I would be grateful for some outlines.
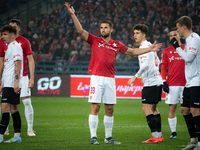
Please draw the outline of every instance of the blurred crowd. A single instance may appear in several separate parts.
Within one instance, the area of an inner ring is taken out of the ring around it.
[[[162,50],[170,45],[169,41],[168,32],[170,28],[175,27],[175,21],[180,17],[184,15],[190,16],[193,21],[194,31],[200,34],[200,2],[192,0],[183,0],[179,3],[174,0],[122,0],[124,1],[116,0],[82,0],[81,2],[77,0],[72,0],[71,4],[74,8],[77,16],[84,29],[90,33],[100,37],[100,31],[99,29],[101,21],[106,20],[110,20],[114,25],[114,29],[112,33],[112,39],[120,41],[129,47],[138,47],[134,40],[133,35],[132,27],[136,24],[140,23],[145,24],[149,27],[149,32],[146,39],[154,43],[155,40],[163,44],[161,51],[159,53],[159,57],[162,51]],[[27,38],[31,43],[34,54],[34,58],[36,61],[45,60],[52,61],[59,60],[63,60],[70,64],[74,63],[76,61],[89,61],[91,54],[91,48],[81,37],[77,32],[74,26],[72,19],[65,6],[63,5],[59,8],[54,6],[53,11],[49,13],[45,12],[41,17],[31,17],[28,24],[21,30],[21,35]],[[126,56],[122,54],[118,54],[116,61],[121,62],[132,61],[136,61],[138,57]],[[59,2],[59,0],[52,0],[52,3]]]

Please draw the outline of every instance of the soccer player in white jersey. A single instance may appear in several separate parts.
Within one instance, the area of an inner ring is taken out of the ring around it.
[[[166,92],[166,96],[165,103],[170,105],[169,106],[168,120],[171,131],[171,134],[170,139],[176,139],[177,137],[176,129],[177,119],[176,114],[178,99],[179,96],[180,98],[180,103],[182,103],[182,95],[184,87],[186,83],[185,74],[185,61],[181,58],[172,45],[163,50],[162,55],[161,71],[161,75],[163,80],[163,91]],[[181,48],[184,49],[185,45],[180,43],[180,37],[177,31],[177,28],[173,28],[169,30],[170,42],[173,37],[174,37],[179,41],[179,45],[181,45]],[[168,75],[165,74],[167,74],[167,67],[168,69]]]
[[[0,127],[0,143],[4,143],[4,137],[4,133],[9,123],[10,115],[10,111],[12,115],[14,131],[15,132],[14,137],[7,141],[5,141],[5,143],[21,143],[21,120],[20,115],[18,109],[18,105],[20,102],[20,95],[21,81],[23,65],[23,53],[21,47],[15,40],[16,33],[16,29],[9,25],[7,25],[2,28],[2,36],[5,43],[9,45],[5,53],[4,65],[3,78],[3,88],[1,103],[1,107],[2,117]],[[2,91],[1,87],[0,92]]]
[[[185,68],[186,84],[183,93],[183,102],[181,105],[181,111],[184,117],[190,136],[190,143],[184,148],[181,150],[186,150],[191,149],[200,150],[200,39],[199,35],[193,32],[192,29],[192,21],[190,17],[186,16],[183,16],[177,20],[176,23],[177,31],[181,37],[185,37],[186,41],[184,52],[179,45],[178,41],[174,37],[171,41],[171,43],[174,47],[178,53],[185,61]]]
[[[151,131],[152,136],[151,138],[147,140],[142,142],[143,143],[155,143],[164,142],[164,140],[161,131],[161,117],[157,107],[158,102],[161,101],[162,85],[163,84],[161,76],[159,70],[159,66],[160,62],[156,52],[148,52],[150,53],[143,54],[138,56],[139,64],[140,68],[138,72],[136,73],[134,77],[128,80],[128,84],[130,87],[134,81],[135,83],[135,80],[141,76],[142,76],[142,80],[144,85],[142,92],[142,108],[143,112],[146,117],[148,125]],[[141,49],[142,48],[146,48],[151,46],[151,43],[146,40],[146,36],[149,30],[147,26],[143,24],[138,24],[133,27],[134,32],[134,36],[135,42],[139,43]]]
[[[34,84],[34,70],[35,66],[34,61],[32,54],[33,54],[30,43],[27,39],[19,35],[20,27],[21,23],[20,20],[16,19],[11,19],[8,24],[16,28],[17,31],[16,38],[15,40],[20,44],[23,51],[23,64],[24,64],[23,68],[22,87],[21,91],[20,96],[25,107],[25,115],[27,122],[27,127],[28,125],[27,131],[27,135],[30,136],[36,136],[36,135],[33,130],[33,119],[34,113],[32,105],[30,95],[31,97],[31,92],[30,88],[32,88]],[[4,58],[4,54],[5,55],[4,51],[0,51],[0,61],[1,63]],[[29,63],[30,79],[28,78],[27,63],[27,58]],[[0,65],[0,74],[2,69],[1,70],[2,65],[1,67]],[[7,134],[9,134],[8,131]]]
[[[82,36],[83,39],[91,45],[92,49],[92,53],[88,70],[88,74],[91,74],[90,88],[89,95],[89,101],[91,104],[91,112],[89,116],[89,126],[91,135],[91,139],[90,144],[100,144],[97,140],[97,136],[98,116],[99,108],[100,110],[101,98],[105,106],[105,114],[104,118],[105,134],[105,138],[104,142],[112,144],[121,144],[121,142],[116,141],[112,136],[112,131],[114,119],[113,114],[114,108],[114,104],[116,104],[116,97],[115,80],[114,78],[115,74],[115,70],[114,65],[116,57],[119,51],[122,53],[130,55],[137,55],[145,53],[151,51],[156,51],[162,45],[158,44],[154,44],[148,48],[142,49],[132,49],[127,47],[119,41],[115,41],[111,39],[111,33],[113,29],[111,21],[103,21],[100,26],[101,38],[88,33],[87,31],[83,29],[80,23],[75,14],[74,8],[67,3],[63,4],[66,6],[71,16],[78,33]]]

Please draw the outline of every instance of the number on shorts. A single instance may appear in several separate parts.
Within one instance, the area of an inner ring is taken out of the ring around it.
[[[91,87],[90,90],[90,94],[94,94],[95,92],[95,87]]]

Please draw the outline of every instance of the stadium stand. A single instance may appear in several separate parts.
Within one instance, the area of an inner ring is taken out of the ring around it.
[[[71,0],[71,4],[75,8],[77,16],[85,30],[97,36],[100,36],[99,26],[102,20],[111,20],[115,26],[112,35],[112,39],[119,40],[126,45],[130,47],[137,47],[134,41],[132,28],[134,24],[141,23],[146,24],[149,28],[149,32],[147,39],[152,42],[156,40],[164,45],[158,53],[159,57],[161,57],[161,53],[164,48],[169,46],[169,41],[168,32],[170,28],[175,26],[175,20],[184,15],[188,15],[192,18],[195,32],[200,33],[199,26],[200,28],[200,2],[192,0],[167,0],[125,0],[121,1],[115,0],[82,0],[81,2],[77,0]],[[32,45],[35,57],[36,65],[36,73],[51,73],[55,74],[59,73],[64,74],[86,74],[91,54],[91,48],[79,35],[74,28],[72,20],[66,8],[62,4],[65,2],[62,0],[45,0],[37,7],[37,11],[41,13],[37,15],[29,15],[27,23],[26,22],[21,30],[21,35],[29,39]],[[116,61],[116,74],[134,74],[138,68],[137,57],[130,56],[126,56],[122,54],[118,54]]]

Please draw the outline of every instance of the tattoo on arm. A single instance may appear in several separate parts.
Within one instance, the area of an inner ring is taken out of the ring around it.
[[[17,81],[18,82],[20,74],[21,64],[21,60],[18,60],[14,62],[15,64],[15,81]]]

